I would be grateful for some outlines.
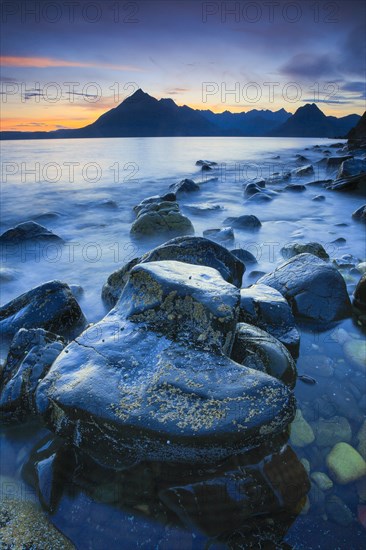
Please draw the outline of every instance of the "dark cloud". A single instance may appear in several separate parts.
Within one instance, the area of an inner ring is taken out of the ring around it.
[[[335,65],[334,56],[327,54],[321,54],[317,55],[313,54],[302,53],[295,55],[286,63],[280,68],[280,72],[292,78],[304,78],[308,79],[317,78],[330,78],[338,75]]]

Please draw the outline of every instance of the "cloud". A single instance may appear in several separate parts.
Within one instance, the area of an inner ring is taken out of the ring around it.
[[[176,87],[165,91],[166,94],[171,95],[177,95],[186,92],[190,91],[189,90],[188,88],[182,88]]]
[[[52,58],[44,57],[33,57],[11,56],[0,56],[0,65],[10,67],[37,68],[66,67],[77,67],[81,68],[84,67],[101,68],[125,71],[133,71],[138,72],[143,70],[139,68],[129,65],[115,65],[107,63],[95,63],[76,61],[72,61]]]
[[[333,57],[327,54],[318,55],[302,53],[295,55],[286,63],[279,68],[281,72],[291,77],[309,78],[330,77],[338,74],[334,65]]]

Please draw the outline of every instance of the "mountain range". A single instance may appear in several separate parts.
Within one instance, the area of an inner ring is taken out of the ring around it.
[[[215,113],[210,110],[196,110],[185,105],[179,107],[171,98],[158,100],[139,89],[116,107],[103,114],[93,123],[78,129],[63,129],[46,132],[39,131],[33,132],[5,131],[0,133],[0,140],[23,139],[91,138],[102,137],[156,137],[193,136],[254,136],[307,137],[345,137],[361,118],[357,113],[340,118],[325,115],[314,103],[305,105],[292,114],[283,109],[277,111],[253,109],[247,112],[235,113],[228,111],[221,113]]]

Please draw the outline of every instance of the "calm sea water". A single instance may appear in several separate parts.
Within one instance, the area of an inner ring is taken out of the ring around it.
[[[14,279],[2,284],[1,301],[5,303],[34,286],[56,278],[71,284],[81,285],[84,290],[79,302],[88,320],[95,323],[107,313],[100,299],[101,289],[109,274],[129,260],[144,253],[163,239],[133,242],[128,232],[134,218],[132,207],[145,197],[166,193],[171,185],[187,177],[201,184],[201,191],[178,200],[182,211],[190,218],[198,236],[206,229],[221,227],[225,217],[254,213],[262,221],[262,229],[254,234],[235,230],[235,242],[230,248],[245,247],[257,256],[258,264],[253,269],[268,272],[280,261],[280,248],[293,239],[301,242],[316,241],[322,244],[334,259],[350,253],[361,261],[365,260],[364,228],[350,217],[365,200],[357,194],[332,193],[317,185],[309,185],[304,193],[280,193],[272,202],[257,204],[244,201],[242,185],[252,178],[269,176],[275,172],[282,173],[307,163],[313,163],[315,173],[302,180],[305,184],[335,175],[326,171],[322,159],[326,149],[334,156],[339,149],[330,147],[332,141],[316,139],[240,138],[134,138],[130,139],[109,139],[2,142],[2,207],[1,232],[21,222],[34,219],[66,240],[66,246],[25,247],[3,258],[3,267],[13,270]],[[134,506],[108,504],[86,490],[65,492],[51,520],[81,549],[124,548],[206,548],[225,548],[227,543],[212,541],[195,528],[182,530],[169,520],[159,521],[144,508],[144,502]],[[314,403],[326,399],[334,404],[335,416],[347,417],[352,429],[352,442],[357,443],[357,431],[365,414],[361,398],[365,390],[365,373],[345,357],[342,345],[334,336],[334,330],[319,334],[303,329],[299,365],[306,364],[307,358],[331,365],[325,377],[320,368],[316,385],[309,386],[299,381],[295,390],[299,405],[308,421],[315,423],[321,418]],[[288,530],[284,540],[293,548],[361,548],[362,528],[356,519],[359,502],[357,486],[345,486],[332,489],[351,510],[355,520],[345,528],[325,516],[321,504],[311,506],[307,514],[299,515]],[[1,456],[2,476],[20,481],[22,468],[32,447],[45,434],[35,427],[33,431],[28,427],[3,431]],[[304,448],[293,448],[298,457],[308,459],[313,470],[326,472],[324,448],[316,442]],[[192,213],[189,207],[193,203],[219,204],[222,209],[211,212]],[[363,338],[360,327],[348,319],[338,326],[357,339]],[[194,162],[199,159],[214,160],[219,164],[215,171],[203,174]],[[348,289],[352,294],[358,276],[347,274]],[[250,285],[255,279],[249,268],[244,277],[244,286]],[[331,375],[337,365],[344,370],[342,378]],[[312,199],[317,194],[325,195],[325,201],[315,203]],[[303,154],[309,160],[297,163],[295,154]],[[284,185],[273,183],[272,190],[280,189]]]

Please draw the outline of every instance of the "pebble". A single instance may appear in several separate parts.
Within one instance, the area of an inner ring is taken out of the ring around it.
[[[332,488],[333,486],[333,482],[325,473],[318,471],[311,473],[311,478],[322,491],[326,491]]]
[[[350,445],[344,442],[341,442],[336,444],[326,458],[326,462],[329,470],[337,482],[341,484],[347,484],[357,480],[366,475],[366,462],[358,452]]]

